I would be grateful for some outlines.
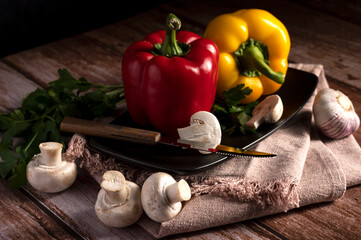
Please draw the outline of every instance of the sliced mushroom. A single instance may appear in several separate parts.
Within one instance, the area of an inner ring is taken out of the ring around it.
[[[77,169],[76,164],[72,161],[67,161],[65,154],[62,154],[62,150],[63,146],[61,143],[53,142],[44,142],[39,145],[40,153],[34,156],[30,162],[28,163],[26,173],[28,181],[32,187],[40,191],[49,193],[53,193],[62,191],[66,189],[71,186],[74,182],[76,178],[77,174]]]
[[[97,216],[105,225],[113,227],[126,227],[131,225],[137,221],[140,217],[143,212],[140,197],[140,190],[139,186],[132,182],[125,180],[124,176],[121,172],[117,171],[106,171],[103,175],[103,177],[101,185],[101,189],[98,194],[97,199],[95,206],[95,211]]]
[[[169,220],[173,218],[181,211],[182,207],[182,201],[188,201],[191,197],[191,193],[190,188],[187,182],[183,179],[178,182],[170,175],[162,172],[158,172],[153,174],[147,178],[143,185],[141,192],[141,200],[143,208],[146,214],[153,220],[157,222],[164,222]]]
[[[276,94],[268,96],[256,106],[252,113],[252,118],[246,122],[246,126],[256,129],[264,122],[269,123],[274,123],[278,121],[279,121],[282,116],[283,112],[283,104],[281,98],[277,95]]]
[[[178,133],[181,139],[190,140],[204,143],[208,143],[209,148],[215,148],[221,142],[222,134],[221,128],[220,124],[218,120],[212,113],[205,111],[199,111],[192,115],[190,121],[190,126],[183,128],[178,128]],[[199,151],[202,153],[207,154],[211,152]]]

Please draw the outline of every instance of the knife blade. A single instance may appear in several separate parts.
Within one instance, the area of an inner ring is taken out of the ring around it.
[[[150,145],[161,144],[178,147],[194,149],[214,153],[237,157],[276,157],[275,154],[256,151],[242,150],[243,149],[222,145],[211,145],[208,143],[193,141],[162,136],[160,132],[111,124],[93,121],[70,117],[64,117],[64,118],[60,126],[60,130],[65,132],[85,134],[86,135],[114,139],[124,141]]]

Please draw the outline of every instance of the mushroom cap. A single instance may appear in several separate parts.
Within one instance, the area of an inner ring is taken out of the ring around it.
[[[40,163],[42,158],[41,154],[38,154],[33,157],[33,159],[28,163],[26,172],[27,179],[31,186],[40,191],[49,193],[53,193],[62,191],[66,189],[71,186],[74,182],[76,178],[77,174],[77,165],[73,162],[69,162],[65,160],[61,161],[58,165],[50,166],[44,165]],[[66,158],[66,154],[62,154],[62,159]]]
[[[118,204],[109,204],[106,200],[106,191],[103,189],[100,190],[98,194],[97,199],[95,206],[95,211],[97,216],[105,225],[113,227],[126,227],[131,225],[135,223],[141,216],[143,212],[142,206],[140,198],[140,189],[138,185],[134,183],[129,181],[125,181],[125,186],[129,193],[126,201]]]
[[[190,122],[190,126],[183,128],[178,128],[178,133],[181,139],[196,141],[200,143],[209,143],[207,148],[215,148],[221,141],[222,133],[220,124],[217,118],[212,113],[205,111],[200,111],[195,113],[191,117]],[[210,152],[199,151],[202,153],[208,153]]]
[[[166,191],[167,187],[177,182],[175,180],[171,175],[161,172],[157,172],[148,177],[144,183],[142,188],[141,195],[141,200],[143,208],[147,215],[153,220],[157,222],[164,222],[169,220],[173,218],[180,212],[182,208],[182,202],[171,203],[167,198]]]
[[[219,122],[215,115],[207,111],[198,111],[191,116],[190,123],[191,126],[197,125],[199,126],[200,125],[207,126],[207,130],[205,126],[203,129],[203,137],[204,141],[212,142],[213,141],[217,142],[217,146],[220,142],[222,136],[221,127]]]
[[[190,120],[190,124],[193,125],[194,123],[198,123],[200,121],[204,122],[204,123],[212,126],[216,128],[220,128],[220,125],[218,120],[211,112],[205,111],[198,111],[191,116]]]

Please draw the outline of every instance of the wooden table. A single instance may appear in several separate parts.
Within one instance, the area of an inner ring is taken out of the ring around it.
[[[269,11],[279,18],[289,30],[292,44],[289,60],[293,62],[323,64],[331,87],[340,90],[350,97],[354,104],[357,112],[361,117],[361,62],[360,58],[361,38],[361,19],[360,6],[354,1],[326,1],[322,0],[312,1],[269,1],[265,0],[253,1],[204,1],[176,0],[137,15],[98,29],[32,49],[5,57],[0,60],[0,110],[5,111],[20,107],[23,96],[39,87],[44,89],[48,82],[57,79],[57,69],[66,68],[76,77],[84,77],[90,81],[106,84],[113,84],[121,81],[121,67],[122,55],[130,43],[139,40],[152,31],[163,29],[165,17],[169,12],[175,13],[183,22],[183,30],[193,31],[202,35],[208,22],[219,14],[245,8],[262,8]],[[87,173],[81,171],[75,184],[68,190],[58,194],[46,194],[38,192],[27,186],[18,190],[10,190],[4,181],[0,180],[0,239],[98,239],[102,238],[115,239],[152,239],[151,235],[137,225],[122,229],[112,229],[99,224],[96,219],[93,208],[99,186]],[[169,237],[173,239],[187,238],[192,239],[361,239],[361,185],[350,188],[341,199],[331,203],[322,203],[293,210],[289,212],[196,232]],[[361,129],[354,134],[359,144],[361,144]]]

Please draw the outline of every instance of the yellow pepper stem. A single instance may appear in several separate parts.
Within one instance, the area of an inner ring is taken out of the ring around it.
[[[268,60],[268,51],[266,46],[259,42],[252,39],[250,39],[246,42],[241,44],[240,48],[235,52],[236,59],[237,63],[239,69],[242,74],[251,77],[260,76],[260,73],[264,75],[268,78],[280,84],[284,83],[285,75],[281,72],[276,72],[271,69],[267,64]]]

